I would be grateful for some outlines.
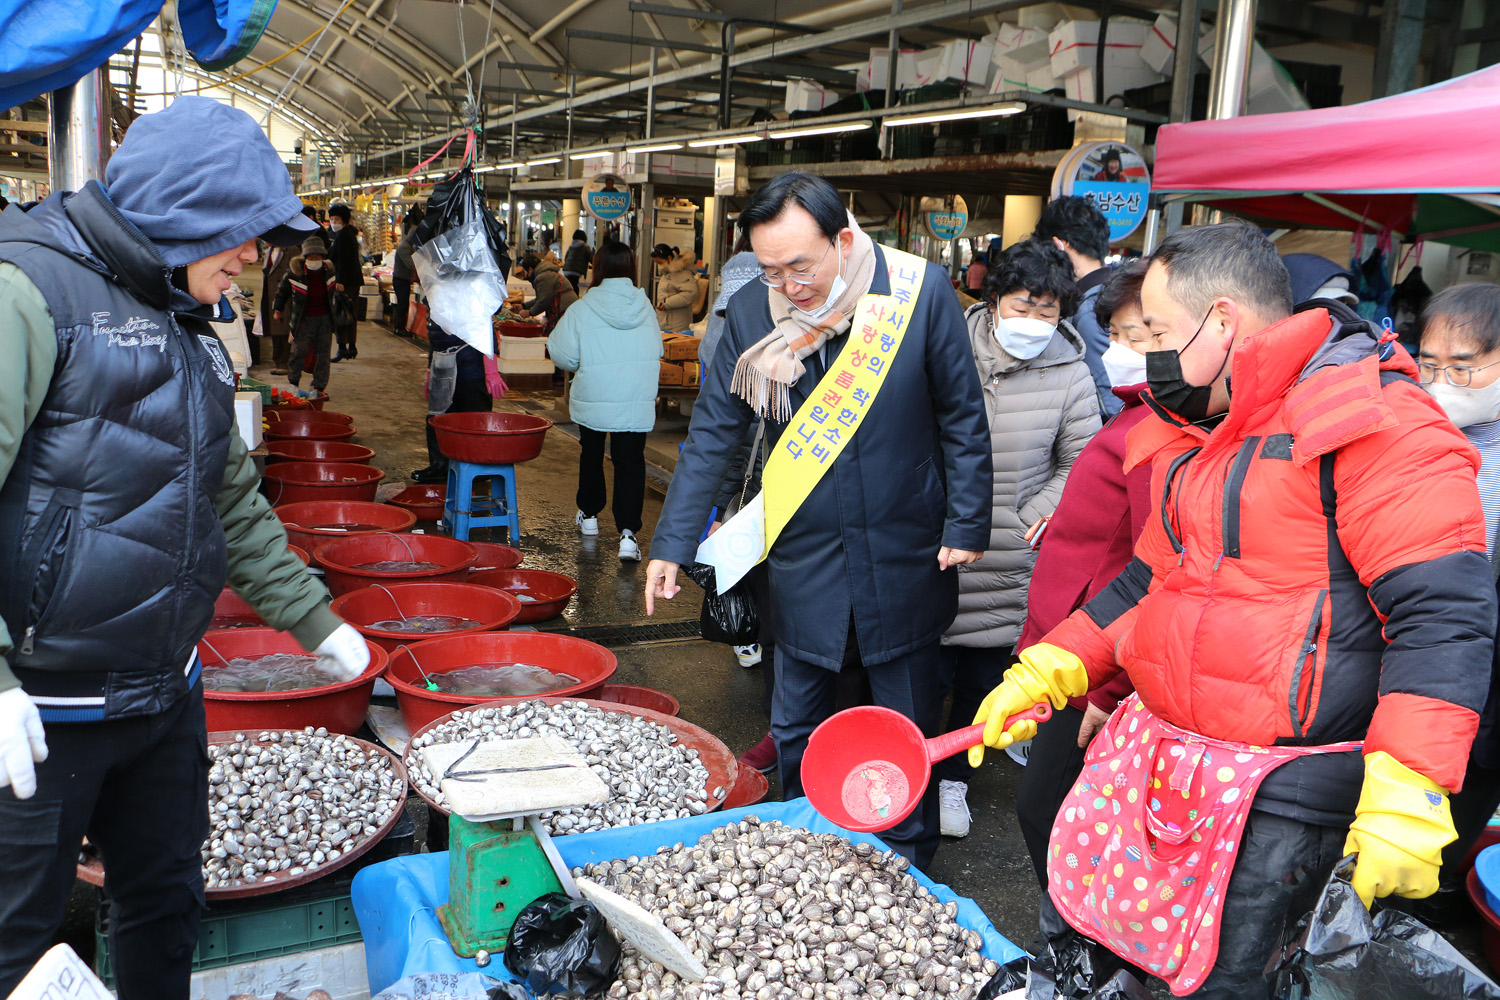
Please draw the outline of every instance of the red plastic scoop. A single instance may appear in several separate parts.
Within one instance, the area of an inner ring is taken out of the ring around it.
[[[906,818],[919,802],[929,782],[933,764],[982,742],[985,725],[978,724],[926,740],[915,723],[891,709],[868,706],[841,711],[818,726],[812,733],[801,764],[802,783],[807,798],[820,815],[850,831],[875,832],[890,829]],[[1006,719],[1005,728],[1029,718],[1043,723],[1053,714],[1050,704],[1044,702]]]

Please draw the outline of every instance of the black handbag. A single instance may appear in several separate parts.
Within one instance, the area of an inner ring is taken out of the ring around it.
[[[328,305],[330,318],[336,327],[346,327],[355,324],[355,313],[349,297],[341,288],[329,290]]]
[[[696,562],[686,567],[686,572],[705,592],[700,618],[703,639],[733,646],[749,645],[758,641],[760,630],[759,612],[748,574],[723,593],[718,591],[714,569],[706,564]],[[764,417],[759,424],[746,465],[742,489],[738,500],[725,509],[721,520],[727,521],[744,506],[757,463],[764,432]]]

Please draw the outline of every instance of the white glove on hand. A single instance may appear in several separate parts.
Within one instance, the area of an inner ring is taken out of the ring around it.
[[[37,790],[34,764],[47,760],[48,753],[42,721],[34,704],[21,688],[15,687],[0,693],[0,788],[10,784],[19,800],[31,797]]]
[[[345,623],[337,627],[314,651],[318,656],[331,658],[332,662],[324,662],[321,667],[340,681],[351,680],[361,675],[370,663],[370,651],[365,639],[351,624]]]

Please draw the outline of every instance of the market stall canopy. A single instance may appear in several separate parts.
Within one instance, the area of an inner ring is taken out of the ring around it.
[[[1171,125],[1160,128],[1156,142],[1154,187],[1159,192],[1209,204],[1271,225],[1319,228],[1390,230],[1410,238],[1421,237],[1478,249],[1500,250],[1500,137],[1493,125],[1500,113],[1500,65],[1414,91],[1350,106]]]
[[[16,106],[52,90],[69,86],[106,61],[150,25],[161,12],[162,0],[95,0],[83,18],[77,0],[0,0],[0,110]],[[271,17],[275,0],[179,0],[177,11],[187,49],[197,63],[207,70],[222,69],[239,60],[257,44]]]

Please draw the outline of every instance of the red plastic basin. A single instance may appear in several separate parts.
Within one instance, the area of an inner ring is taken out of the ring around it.
[[[296,421],[282,424],[275,421],[270,421],[264,435],[267,441],[288,440],[325,440],[346,441],[353,437],[357,430],[352,425],[335,422],[316,421],[306,422]]]
[[[508,593],[491,588],[453,582],[423,583],[378,584],[347,592],[332,601],[331,610],[341,618],[353,625],[371,641],[392,653],[400,645],[457,635],[501,629],[516,619],[521,609],[519,601]],[[371,627],[371,623],[419,615],[449,615],[481,622],[478,627],[440,632],[417,633],[382,630]]]
[[[304,565],[310,565],[310,556],[308,551],[294,544],[289,544],[288,549],[301,560]]]
[[[341,463],[285,462],[266,466],[261,488],[273,506],[315,501],[373,501],[380,482],[386,477],[383,471],[368,465]]]
[[[584,703],[603,710],[642,717],[668,729],[678,737],[679,744],[698,751],[700,761],[710,773],[704,787],[708,794],[707,811],[720,810],[737,782],[741,768],[731,751],[711,733],[682,719],[635,706],[585,699]],[[405,759],[409,761],[416,738],[469,709],[459,709],[437,717],[419,729],[413,728]],[[445,816],[449,810],[435,804],[415,783],[413,788],[431,808]],[[547,697],[516,700],[534,700],[552,704],[571,699],[548,696]],[[537,633],[496,633],[500,635],[524,635]]]
[[[352,415],[319,409],[297,410],[278,410],[273,408],[265,411],[265,419],[274,426],[284,426],[294,423],[310,423],[325,422],[340,423],[352,426],[354,421]]]
[[[317,551],[324,542],[380,533],[399,533],[410,529],[416,520],[411,513],[379,503],[355,501],[313,501],[275,506],[274,511],[282,521],[291,542],[308,551],[316,562]],[[342,530],[313,527],[328,524],[365,524],[378,526],[367,530]]]
[[[396,534],[371,534],[325,542],[318,550],[318,557],[325,570],[325,582],[334,597],[377,583],[388,585],[393,582],[464,582],[478,554],[467,542],[436,535]],[[355,567],[383,561],[408,561],[437,563],[437,569],[393,572],[359,569]]]
[[[210,627],[213,630],[251,626],[264,626],[264,621],[251,607],[230,588],[225,586],[215,603],[214,613]]]
[[[409,511],[420,521],[435,522],[441,520],[446,492],[446,484],[424,484],[409,486],[388,500],[388,503]]]
[[[428,422],[435,429],[439,448],[450,460],[484,464],[513,464],[534,459],[540,454],[547,430],[552,426],[552,421],[534,415],[504,412],[467,412],[435,415],[428,418]]]
[[[523,613],[516,619],[516,624],[527,624],[548,619],[560,615],[577,589],[576,581],[562,574],[534,569],[495,569],[472,574],[469,582],[512,592],[519,596],[524,595],[532,600],[521,600]]]
[[[680,703],[675,697],[663,691],[645,686],[618,684],[605,684],[595,696],[597,700],[636,706],[658,712],[664,715],[675,716],[680,713]]]
[[[299,439],[295,440],[276,440],[267,442],[268,464],[292,461],[323,463],[369,464],[375,454],[374,450],[351,442],[330,440]]]
[[[769,782],[765,775],[751,767],[740,766],[736,781],[725,800],[723,808],[727,810],[756,804],[764,800],[769,790]]]
[[[478,551],[479,557],[470,574],[493,569],[511,569],[520,566],[524,559],[524,554],[518,549],[511,546],[498,543],[472,541],[468,542]]]
[[[204,691],[204,698],[208,731],[225,731],[258,729],[300,729],[307,726],[325,727],[331,732],[353,735],[365,720],[375,680],[388,668],[387,652],[370,642],[371,663],[359,678],[301,691],[263,693]],[[217,665],[238,657],[257,657],[277,653],[306,653],[292,636],[267,627],[229,629],[209,632],[198,645],[198,655],[205,665]]]
[[[428,690],[423,681],[423,672],[432,675],[482,663],[526,663],[578,678],[578,683],[548,693],[547,698],[592,697],[617,670],[616,656],[606,648],[583,639],[546,633],[505,631],[468,634],[413,643],[391,654],[391,668],[386,679],[395,687],[398,704],[409,731],[414,733],[421,727],[455,709],[478,703],[473,697]],[[535,695],[481,700],[488,702],[514,702],[532,700]]]

